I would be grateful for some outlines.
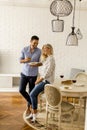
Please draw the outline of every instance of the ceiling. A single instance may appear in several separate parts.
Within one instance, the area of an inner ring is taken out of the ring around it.
[[[10,4],[15,5],[22,5],[26,6],[39,7],[48,7],[51,1],[52,0],[0,0],[0,4],[5,4],[12,5]]]
[[[24,6],[35,7],[39,7],[48,8],[53,0],[0,0],[0,5],[9,5],[20,6]],[[82,0],[81,3],[81,9],[85,9],[84,10],[86,9],[87,11],[87,0]],[[78,1],[80,0],[76,0],[77,4],[77,9],[78,7],[80,2]],[[71,1],[72,5],[73,3],[73,1],[75,0],[68,0]]]

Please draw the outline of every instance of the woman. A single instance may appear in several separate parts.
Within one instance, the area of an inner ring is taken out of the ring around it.
[[[38,100],[38,96],[40,92],[44,91],[44,88],[45,84],[52,83],[53,83],[54,79],[55,67],[55,61],[53,55],[53,49],[51,45],[49,44],[47,44],[43,46],[43,52],[46,57],[45,56],[45,60],[43,60],[42,65],[39,69],[39,78],[36,79],[38,80],[36,80],[34,89],[31,91],[30,96],[31,101],[32,105],[32,107],[31,114],[27,117],[26,117],[27,119],[32,118],[33,118],[32,121],[33,122],[35,122],[37,114],[37,108]]]

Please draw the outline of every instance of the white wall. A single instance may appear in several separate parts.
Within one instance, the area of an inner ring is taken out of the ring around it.
[[[67,36],[71,31],[71,23],[72,13],[70,16],[60,19],[64,19],[65,23],[64,33],[53,33],[51,29],[51,20],[56,18],[50,14],[50,12],[48,8],[34,8],[26,7],[6,6],[0,6],[0,73],[20,73],[21,69],[22,66],[20,64],[18,59],[19,59],[21,49],[25,46],[29,44],[30,37],[33,35],[37,35],[40,37],[40,41],[39,45],[40,49],[44,43],[50,43],[53,45],[54,49],[54,53],[56,61],[56,75],[64,74],[66,77],[69,76],[70,70],[73,67],[78,68],[82,68],[87,70],[87,24],[87,10],[81,11],[81,17],[80,22],[81,30],[83,34],[84,35],[82,40],[79,40],[79,46],[77,47],[69,47],[65,45]],[[78,28],[78,12],[76,12],[77,17],[76,20],[76,25]]]

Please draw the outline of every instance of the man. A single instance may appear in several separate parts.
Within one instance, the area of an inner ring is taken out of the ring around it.
[[[30,45],[26,47],[25,46],[21,52],[20,63],[23,63],[24,64],[22,69],[20,81],[20,86],[19,91],[26,100],[28,103],[26,113],[27,116],[30,112],[31,104],[31,102],[29,94],[31,92],[35,85],[35,82],[37,78],[38,72],[38,67],[33,67],[29,65],[29,62],[39,62],[40,57],[41,53],[41,50],[38,48],[37,48],[39,40],[40,39],[36,36],[32,36],[30,41]],[[28,83],[29,85],[29,93],[26,91],[26,87]]]

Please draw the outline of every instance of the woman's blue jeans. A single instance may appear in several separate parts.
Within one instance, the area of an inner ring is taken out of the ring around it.
[[[30,91],[30,96],[32,107],[33,109],[37,109],[38,101],[38,96],[40,92],[44,91],[44,87],[47,83],[48,84],[50,83],[47,81],[43,82],[38,83],[40,84],[35,85],[35,86],[31,92]]]

